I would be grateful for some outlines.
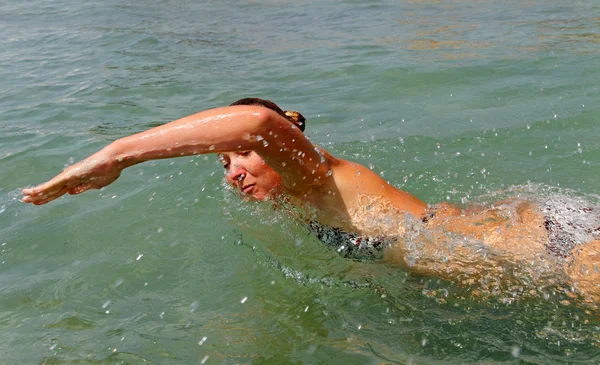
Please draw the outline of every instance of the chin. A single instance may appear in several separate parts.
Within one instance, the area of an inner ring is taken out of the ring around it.
[[[267,201],[272,199],[277,196],[278,189],[271,189],[268,193],[260,192],[254,194],[250,196],[252,200],[257,201]]]
[[[270,195],[266,194],[258,194],[250,197],[252,200],[257,201],[265,201],[270,199]]]
[[[263,194],[261,193],[249,195],[250,194],[244,194],[242,193],[241,197],[243,201],[250,202],[255,201],[253,202],[260,201],[264,201],[269,199],[269,198],[268,194]]]
[[[248,202],[252,202],[261,201],[263,200],[255,197],[256,196],[245,195],[241,197],[243,201]]]

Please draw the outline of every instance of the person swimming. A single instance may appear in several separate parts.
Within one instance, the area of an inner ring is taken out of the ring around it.
[[[49,181],[32,188],[24,188],[22,201],[38,205],[46,204],[66,194],[76,195],[91,189],[100,189],[114,182],[124,169],[145,161],[203,154],[216,153],[225,170],[225,180],[246,199],[261,200],[283,200],[302,211],[302,219],[317,237],[346,257],[357,258],[379,258],[412,272],[468,283],[497,274],[507,261],[518,267],[537,259],[537,266],[566,273],[568,284],[589,301],[600,303],[600,273],[596,265],[600,264],[600,228],[591,227],[587,237],[570,240],[563,224],[537,204],[526,201],[501,202],[490,208],[478,207],[459,208],[446,203],[430,206],[416,197],[391,185],[371,170],[357,163],[335,157],[324,149],[311,143],[303,133],[306,121],[299,112],[284,111],[271,101],[255,98],[244,98],[228,106],[206,110],[140,133],[119,139],[84,160],[69,167]]]

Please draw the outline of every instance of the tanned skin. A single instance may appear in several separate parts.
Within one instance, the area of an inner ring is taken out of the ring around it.
[[[403,240],[405,219],[422,220],[430,214],[427,204],[414,196],[391,185],[371,170],[359,164],[335,157],[320,147],[313,145],[299,128],[279,111],[259,105],[237,105],[206,110],[140,133],[119,139],[86,159],[69,167],[49,181],[34,187],[22,189],[24,202],[42,206],[66,194],[76,195],[92,189],[100,189],[114,182],[125,168],[151,160],[216,153],[226,169],[226,180],[247,198],[261,200],[285,196],[288,201],[300,207],[310,207],[313,219],[325,225],[364,235],[397,236],[399,241],[386,251],[385,260],[417,274],[433,275],[469,285],[491,275],[501,275],[505,261],[518,265],[536,260],[553,265],[565,278],[567,285],[576,286],[578,292],[590,303],[600,303],[599,275],[597,268],[600,258],[600,241],[591,242],[578,249],[568,261],[556,262],[544,252],[544,244],[549,238],[539,209],[525,201],[516,207],[518,218],[507,225],[496,209],[462,209],[446,204],[437,205],[435,216],[427,218],[428,234],[412,240],[418,243],[418,252],[410,251]],[[478,240],[488,249],[500,254],[482,256],[479,249],[467,246],[449,247],[448,242],[453,234]],[[374,224],[382,214],[401,218],[392,224]],[[417,252],[418,260],[408,259]]]

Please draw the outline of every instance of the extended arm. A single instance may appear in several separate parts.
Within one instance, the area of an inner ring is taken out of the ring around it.
[[[90,189],[99,189],[111,183],[117,179],[124,168],[149,160],[169,158],[209,153],[254,150],[276,171],[282,176],[284,185],[290,190],[301,189],[309,189],[311,185],[321,183],[328,170],[327,161],[319,152],[293,124],[275,112],[261,106],[233,106],[207,110],[131,136],[120,139],[84,160],[70,167],[49,181],[36,187],[23,190],[23,201],[39,205],[49,202],[67,193],[78,194]]]

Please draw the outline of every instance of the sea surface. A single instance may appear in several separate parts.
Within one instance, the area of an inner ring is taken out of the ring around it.
[[[421,278],[381,263],[346,260],[321,244],[303,226],[266,205],[244,203],[222,186],[222,167],[213,155],[150,162],[125,170],[119,180],[103,190],[62,198],[41,208],[21,203],[20,189],[46,181],[66,167],[119,138],[207,108],[226,105],[242,97],[264,97],[307,116],[307,136],[337,156],[363,163],[397,186],[430,203],[489,204],[505,196],[563,194],[599,203],[600,181],[600,1],[529,0],[266,1],[39,1],[0,1],[0,364],[600,364],[600,315],[557,292],[532,298],[522,294],[535,286],[489,298],[474,296],[474,289],[431,278]]]

